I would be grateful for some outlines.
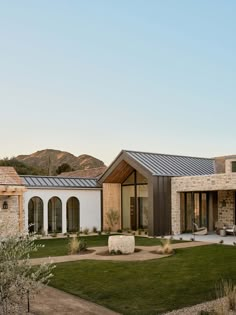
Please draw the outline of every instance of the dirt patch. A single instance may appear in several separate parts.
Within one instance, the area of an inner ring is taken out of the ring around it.
[[[85,255],[90,254],[95,252],[95,250],[88,249],[88,250],[81,251],[77,254],[80,255]]]
[[[124,256],[132,255],[141,251],[143,250],[136,248],[135,249],[134,253],[129,254],[115,253],[117,254],[113,253],[109,253],[109,252],[108,250],[101,252],[96,253],[96,255],[105,256],[122,256],[126,255]]]
[[[150,251],[150,253],[155,254],[160,256],[164,255],[162,256],[169,256],[167,257],[174,255],[175,253],[175,251],[174,251],[170,254],[164,254],[158,253],[155,249],[154,251]]]

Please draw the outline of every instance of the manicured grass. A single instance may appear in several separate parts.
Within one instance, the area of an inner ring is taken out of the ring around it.
[[[67,255],[68,253],[68,245],[69,239],[67,238],[54,238],[50,239],[38,240],[35,241],[36,243],[44,245],[44,247],[39,249],[38,251],[31,254],[32,258],[60,256]],[[80,237],[86,239],[88,247],[107,246],[108,242],[108,235],[102,235],[98,236],[86,236]],[[159,245],[160,243],[160,239],[151,239],[144,237],[137,237],[136,236],[135,241],[136,246],[146,246]],[[175,242],[179,242],[177,241],[172,241]]]
[[[124,314],[131,315],[158,314],[198,303],[215,298],[215,285],[222,279],[231,279],[236,282],[236,247],[221,245],[210,245],[206,246],[177,250],[175,255],[171,257],[142,262],[87,261],[70,262],[58,264],[54,271],[55,275],[51,281],[51,285],[57,288],[97,303]]]

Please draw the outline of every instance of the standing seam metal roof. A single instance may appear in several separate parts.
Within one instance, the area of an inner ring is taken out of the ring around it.
[[[55,188],[99,188],[100,186],[97,181],[96,179],[86,178],[71,178],[51,176],[39,176],[23,175],[25,176],[20,176],[22,179],[25,186],[30,187],[34,187]]]
[[[206,175],[215,174],[215,163],[214,159],[206,158],[193,157],[163,154],[132,151],[128,151],[124,150],[128,155],[134,159],[144,167],[148,170],[155,176],[183,176]]]

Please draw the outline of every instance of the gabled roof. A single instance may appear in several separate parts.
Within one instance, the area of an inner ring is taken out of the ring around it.
[[[0,169],[0,185],[13,186],[22,186],[24,185],[21,179],[13,167],[5,166],[1,166]]]
[[[215,174],[215,163],[214,159],[194,157],[175,155],[155,153],[139,152],[138,151],[122,150],[115,160],[111,164],[105,172],[101,176],[99,179],[99,182],[121,182],[121,178],[122,179],[135,169],[142,173],[145,176],[183,176],[206,175]]]
[[[132,151],[125,151],[131,158],[132,158],[138,162],[147,169],[155,176],[186,176],[203,175],[207,175],[214,174],[215,170],[214,159],[187,156],[173,155],[166,154],[152,153]]]
[[[37,188],[98,188],[100,187],[96,179],[86,178],[78,178],[50,176],[33,176],[25,175],[21,177],[26,187]]]

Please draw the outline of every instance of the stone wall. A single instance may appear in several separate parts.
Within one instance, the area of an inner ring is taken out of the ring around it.
[[[233,191],[218,191],[218,220],[223,223],[227,225],[233,225],[234,223],[235,202],[235,192]]]
[[[18,222],[19,215],[18,196],[0,196],[0,227],[1,227],[0,231],[0,235],[6,235],[13,234],[19,231],[19,220]],[[3,209],[2,205],[5,200],[8,204],[8,209]]]
[[[232,191],[236,190],[236,173],[228,173],[224,174],[220,174],[199,176],[173,177],[171,181],[171,202],[172,224],[172,229],[175,234],[179,234],[181,230],[180,219],[180,192],[203,191],[219,191],[218,199],[220,204],[222,204],[222,200],[226,199],[227,207],[219,208],[219,220],[226,220],[222,223],[231,224],[234,219],[234,211],[232,201]],[[229,197],[226,198],[222,198],[227,195]],[[231,190],[228,195],[226,193]],[[225,194],[221,193],[223,190]]]

